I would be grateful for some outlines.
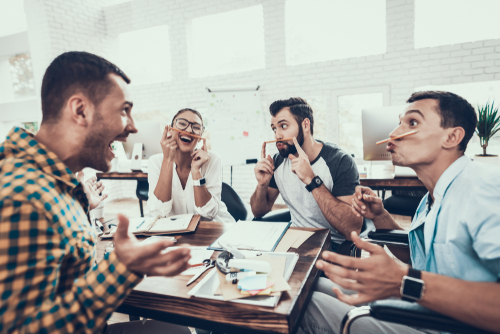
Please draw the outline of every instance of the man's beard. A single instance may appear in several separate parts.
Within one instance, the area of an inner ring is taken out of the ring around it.
[[[284,147],[283,148],[279,150],[279,152],[281,156],[286,158],[291,154],[293,155],[297,153],[297,150],[294,144],[290,145],[286,143],[282,142],[282,143]],[[299,124],[299,132],[297,137],[297,141],[301,148],[304,142],[304,136],[303,131],[301,126]]]
[[[91,130],[85,139],[83,143],[79,158],[81,166],[92,168],[99,171],[105,172],[109,171],[110,166],[108,164],[106,160],[106,154],[109,147],[109,142],[106,135],[109,130],[105,128],[103,118],[98,111],[96,111],[93,123],[91,125]]]

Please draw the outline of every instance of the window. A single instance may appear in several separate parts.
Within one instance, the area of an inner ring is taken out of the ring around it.
[[[312,0],[308,1],[298,0],[286,0],[285,12],[286,54],[286,65],[292,65],[372,55],[386,53],[386,9],[385,0]]]
[[[259,5],[238,10],[193,19],[188,26],[188,48],[190,60],[189,77],[203,77],[248,71],[265,68],[264,32],[263,11],[263,5]]]
[[[447,91],[454,93],[464,98],[477,110],[478,105],[482,106],[488,102],[494,101],[496,106],[500,108],[500,81],[490,81],[486,82],[478,82],[448,85],[433,85],[418,87],[414,91],[436,90]],[[483,150],[480,145],[478,136],[475,134],[470,141],[467,147],[466,154],[470,156],[483,153]],[[497,134],[490,139],[487,149],[487,154],[493,154],[500,155],[500,134]]]
[[[363,158],[363,144],[361,110],[367,108],[374,108],[384,106],[384,92],[376,92],[374,93],[370,93],[346,95],[341,95],[337,96],[338,110],[339,138],[339,146],[350,154],[354,154],[356,158]]]
[[[32,64],[29,54],[20,54],[9,57],[0,58],[0,103],[12,102],[18,100],[35,97],[35,93]]]
[[[169,31],[168,26],[164,25],[125,33],[119,35],[119,66],[127,75],[131,80],[131,85],[137,85],[163,82],[171,80],[171,62],[169,36]]]
[[[500,11],[500,1],[496,0],[415,0],[415,28],[414,32],[415,44],[415,48],[433,47],[443,45],[462,43],[490,39],[496,39],[500,38],[500,21],[497,16]]]
[[[2,0],[0,7],[0,37],[14,34],[22,32],[27,30],[26,16],[24,10],[24,0]]]

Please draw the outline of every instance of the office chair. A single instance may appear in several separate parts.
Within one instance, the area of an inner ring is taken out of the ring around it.
[[[249,220],[252,216],[248,206],[243,202],[239,196],[232,187],[224,182],[222,182],[222,187],[221,198],[222,202],[227,206],[228,211],[235,220],[235,221],[242,220]]]
[[[148,181],[142,181],[138,180],[137,182],[136,193],[137,198],[138,196],[139,201],[141,217],[144,217],[143,202],[148,200],[149,185]]]
[[[344,334],[350,333],[350,327],[355,320],[363,317],[370,316],[378,320],[396,323],[401,325],[414,326],[424,329],[428,329],[460,334],[486,334],[490,332],[479,329],[430,310],[415,303],[392,299],[373,302],[366,306],[358,307],[351,310],[343,319],[340,332]],[[408,248],[409,246],[408,232],[401,230],[388,230],[382,229],[369,232],[366,241],[377,244],[397,247]],[[351,257],[353,255],[351,250]]]
[[[347,313],[342,322],[340,330],[341,334],[350,334],[350,328],[355,320],[363,317],[370,316],[378,320],[409,326],[413,326],[423,329],[442,331],[449,333],[464,334],[491,334],[493,333],[472,326],[430,310],[418,304],[399,300],[383,300],[370,303],[369,305],[355,308]]]
[[[413,217],[414,216],[422,197],[417,197],[402,195],[394,194],[388,198],[383,201],[384,207],[389,213],[398,215],[407,216]]]
[[[291,216],[290,211],[287,207],[286,209],[281,209],[272,211],[268,213],[262,217],[252,219],[255,221],[276,222],[290,222],[291,220]]]

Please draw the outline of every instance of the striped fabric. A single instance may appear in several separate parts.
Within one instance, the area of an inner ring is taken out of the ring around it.
[[[0,148],[0,332],[27,333],[69,333],[84,332],[93,333],[102,331],[108,318],[135,286],[140,282],[141,278],[128,270],[117,258],[114,252],[108,254],[95,266],[95,251],[96,237],[87,219],[88,202],[82,187],[77,181],[74,175],[55,154],[36,141],[32,135],[19,128],[14,128]]]

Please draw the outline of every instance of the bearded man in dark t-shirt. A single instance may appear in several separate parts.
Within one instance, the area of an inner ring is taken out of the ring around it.
[[[287,100],[278,100],[270,105],[271,125],[277,140],[281,140],[276,143],[279,153],[272,158],[265,154],[265,142],[262,148],[262,159],[256,165],[254,170],[258,184],[256,189],[251,198],[251,207],[255,217],[261,217],[270,211],[280,193],[291,212],[292,226],[319,228],[329,228],[332,236],[332,250],[336,250],[341,243],[349,238],[352,231],[360,232],[362,224],[362,218],[356,216],[351,209],[351,201],[356,187],[359,183],[359,174],[353,158],[336,145],[313,139],[313,111],[303,98],[291,98]]]

